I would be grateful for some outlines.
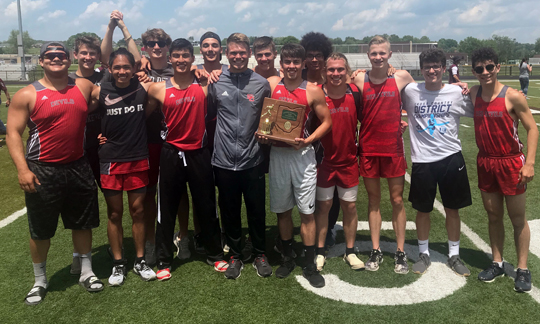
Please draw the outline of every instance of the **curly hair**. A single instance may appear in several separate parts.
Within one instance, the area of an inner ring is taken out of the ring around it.
[[[475,67],[477,63],[485,62],[487,61],[491,61],[495,64],[498,64],[498,56],[494,50],[492,48],[488,47],[483,47],[473,51],[472,56],[472,66]]]
[[[427,49],[421,52],[419,56],[420,63],[420,67],[423,68],[424,63],[440,63],[444,68],[446,65],[446,56],[443,50],[437,48],[433,48],[431,49]]]
[[[300,43],[304,48],[306,52],[311,51],[320,51],[323,55],[325,61],[333,51],[332,44],[331,40],[323,34],[318,32],[310,32],[302,36]]]

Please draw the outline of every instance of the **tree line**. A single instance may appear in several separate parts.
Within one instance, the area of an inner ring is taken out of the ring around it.
[[[442,49],[446,52],[455,52],[466,53],[470,56],[473,51],[481,47],[489,46],[495,49],[499,56],[501,62],[506,62],[515,59],[528,58],[540,53],[540,38],[537,38],[534,44],[517,42],[515,38],[511,38],[507,36],[494,35],[488,39],[480,39],[470,36],[460,41],[442,38],[438,40],[432,40],[427,36],[416,37],[409,35],[405,35],[401,37],[395,34],[383,34],[391,43],[402,42],[424,43],[431,42],[438,42],[438,47]],[[363,37],[361,39],[349,36],[344,39],[340,37],[330,38],[334,45],[343,45],[366,44],[375,35]],[[17,40],[18,30],[12,30],[7,41],[8,46],[4,48],[0,48],[0,53],[13,54],[17,54]],[[298,43],[299,39],[294,36],[287,36],[283,37],[273,37],[274,43],[279,46],[289,43]],[[45,42],[32,39],[32,38],[26,30],[23,34],[23,42],[25,49],[31,48],[37,44]],[[84,35],[93,36],[101,40],[97,34],[93,33],[84,32],[70,36],[65,42],[66,46],[73,49],[74,41],[77,37]],[[122,39],[115,44],[115,47],[126,46],[125,41]],[[254,36],[249,36],[250,42],[252,42],[258,37]],[[226,37],[222,41],[222,45],[226,44]],[[188,38],[193,41],[193,37]]]

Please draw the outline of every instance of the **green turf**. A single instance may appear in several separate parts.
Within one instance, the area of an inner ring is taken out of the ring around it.
[[[281,280],[274,277],[263,279],[258,277],[249,263],[238,280],[228,280],[205,264],[204,259],[196,254],[186,262],[175,260],[171,280],[167,282],[143,282],[131,272],[124,286],[117,288],[106,287],[102,293],[87,294],[68,273],[71,260],[71,233],[59,227],[52,242],[47,265],[50,288],[45,301],[37,307],[29,307],[23,304],[23,298],[33,284],[32,266],[28,250],[28,227],[26,218],[22,217],[0,231],[0,256],[0,278],[2,323],[90,323],[167,322],[210,323],[225,321],[275,323],[349,323],[358,322],[381,323],[424,323],[535,322],[539,305],[530,296],[513,292],[513,282],[507,278],[500,279],[491,284],[480,283],[476,278],[479,272],[489,264],[489,258],[475,247],[471,241],[462,235],[461,256],[472,272],[465,286],[450,296],[441,300],[406,306],[369,306],[349,304],[320,297],[302,288],[293,276],[302,274],[298,267],[290,278]],[[335,274],[345,281],[359,286],[376,287],[402,287],[416,281],[419,277],[412,273],[402,276],[394,274],[391,255],[385,253],[385,261],[378,272],[351,272],[340,258],[329,259],[323,274]],[[486,216],[476,184],[476,147],[473,128],[459,127],[473,198],[473,206],[461,210],[462,220],[485,241],[489,243]],[[23,194],[18,185],[15,170],[4,145],[0,150],[0,196],[0,219],[24,207]],[[96,274],[105,281],[109,275],[111,264],[106,252],[108,245],[106,233],[106,206],[100,194],[101,226],[94,231],[93,262]],[[430,248],[443,254],[447,253],[443,216],[434,211],[430,236]],[[272,266],[276,269],[280,257],[272,250],[274,238],[277,234],[276,217],[267,208],[267,248]],[[538,199],[540,184],[536,178],[528,187],[527,216],[529,220],[538,219],[536,212],[540,208]],[[507,238],[505,244],[505,259],[516,265],[510,222],[506,218]],[[367,216],[367,197],[361,181],[357,205],[359,219],[365,221]],[[388,188],[383,180],[381,210],[384,221],[390,221],[391,209],[388,199]],[[130,233],[129,217],[125,217],[125,252],[132,263],[134,251]],[[533,282],[539,282],[540,261],[535,255],[529,254],[529,267],[533,274]],[[540,98],[540,86],[532,80],[529,95]],[[408,244],[416,245],[416,232],[407,230],[406,239]],[[382,241],[394,242],[393,231],[382,231]],[[415,212],[407,201],[406,205],[407,219],[414,222]],[[360,242],[369,240],[369,231],[358,231],[357,238]],[[408,131],[404,136],[410,172]],[[540,99],[530,98],[529,104],[540,108]],[[520,126],[520,139],[526,144],[525,130]],[[4,106],[0,110],[0,118],[5,122],[6,110]],[[472,119],[462,118],[462,124],[473,126]],[[296,210],[293,214],[295,225],[300,224]],[[404,196],[407,200],[410,187],[406,184]],[[338,243],[343,242],[342,232],[338,232]],[[368,253],[362,252],[359,257],[365,261]],[[301,241],[297,228],[295,234],[296,242]],[[518,88],[518,83],[514,81],[507,84]],[[540,123],[540,117],[535,115],[535,120]],[[294,247],[300,253],[300,244]],[[13,96],[15,88],[9,87]]]

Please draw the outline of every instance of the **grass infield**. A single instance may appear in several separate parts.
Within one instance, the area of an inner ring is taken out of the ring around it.
[[[320,323],[327,322],[348,323],[366,321],[372,323],[420,323],[535,322],[539,305],[530,295],[514,293],[511,279],[504,277],[490,284],[479,282],[476,277],[490,262],[489,257],[462,234],[461,241],[461,257],[472,272],[465,285],[446,298],[412,305],[390,306],[372,306],[351,304],[318,296],[303,288],[294,277],[302,275],[298,266],[289,278],[281,280],[275,277],[259,278],[250,264],[246,264],[241,277],[236,280],[227,280],[204,262],[204,258],[192,252],[192,258],[184,262],[174,259],[172,279],[166,282],[144,282],[130,271],[124,285],[118,288],[106,287],[103,292],[92,294],[86,292],[69,273],[72,249],[70,231],[65,231],[60,223],[51,245],[47,267],[50,286],[44,302],[36,307],[27,307],[22,300],[34,283],[28,244],[28,225],[25,215],[0,230],[0,279],[0,309],[3,323],[91,323],[164,322],[211,323],[231,320],[244,323]],[[377,288],[402,288],[417,281],[420,277],[414,274],[398,275],[393,272],[393,255],[385,252],[385,260],[377,272],[352,272],[338,256],[327,261],[323,274],[334,274],[344,281],[354,285]],[[477,186],[476,161],[477,150],[472,119],[462,118],[461,122],[460,133],[472,191],[473,205],[460,211],[461,219],[484,241],[489,243],[486,216]],[[24,207],[24,196],[18,185],[16,172],[4,142],[0,142],[0,220]],[[108,245],[106,230],[106,205],[100,193],[101,226],[94,231],[93,262],[95,273],[105,282],[110,274],[111,264],[106,252]],[[444,217],[434,210],[430,235],[430,249],[447,255],[447,240]],[[267,248],[269,260],[275,271],[279,263],[279,257],[272,249],[277,232],[275,215],[269,211],[267,202]],[[528,186],[527,217],[530,222],[538,220],[540,180],[536,179]],[[517,264],[510,221],[506,216],[505,260]],[[130,220],[127,213],[124,218],[125,251],[131,266],[134,254],[130,230]],[[361,180],[357,205],[360,222],[367,220],[367,196]],[[386,182],[382,180],[382,195],[381,210],[384,221],[391,221],[391,210]],[[531,80],[529,105],[540,108],[540,82]],[[540,259],[531,252],[529,262],[534,284],[540,282]],[[410,186],[406,183],[404,197],[408,221],[415,221],[415,213],[407,199]],[[416,233],[410,229],[406,235],[406,243],[417,246]],[[382,241],[394,242],[394,231],[382,231]],[[411,168],[408,131],[404,136],[408,161],[408,172]],[[369,231],[358,231],[356,241],[369,241]],[[519,132],[521,141],[526,143],[525,130],[520,126]],[[6,122],[6,108],[2,104],[0,119]],[[517,89],[520,84],[516,81],[503,82]],[[21,86],[8,86],[12,96]],[[295,226],[300,224],[296,209],[293,213]],[[343,233],[338,231],[337,243],[344,242]],[[445,276],[455,274],[440,271],[442,286]],[[359,256],[363,261],[367,260],[368,252],[361,252]],[[417,259],[417,255],[409,255],[409,266]],[[301,242],[298,228],[295,228],[295,240]],[[297,242],[295,249],[300,252],[301,245]],[[244,231],[247,235],[247,224],[244,220]],[[540,117],[535,115],[536,122],[540,124]],[[389,294],[387,298],[392,301],[393,295]],[[433,287],[425,287],[426,293]],[[303,264],[301,257],[296,263]]]

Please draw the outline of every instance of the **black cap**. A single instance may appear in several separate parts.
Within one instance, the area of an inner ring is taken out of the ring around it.
[[[41,46],[40,53],[40,57],[43,57],[44,54],[49,51],[55,50],[59,50],[64,52],[68,57],[69,59],[69,52],[66,48],[64,44],[61,42],[47,42]]]

